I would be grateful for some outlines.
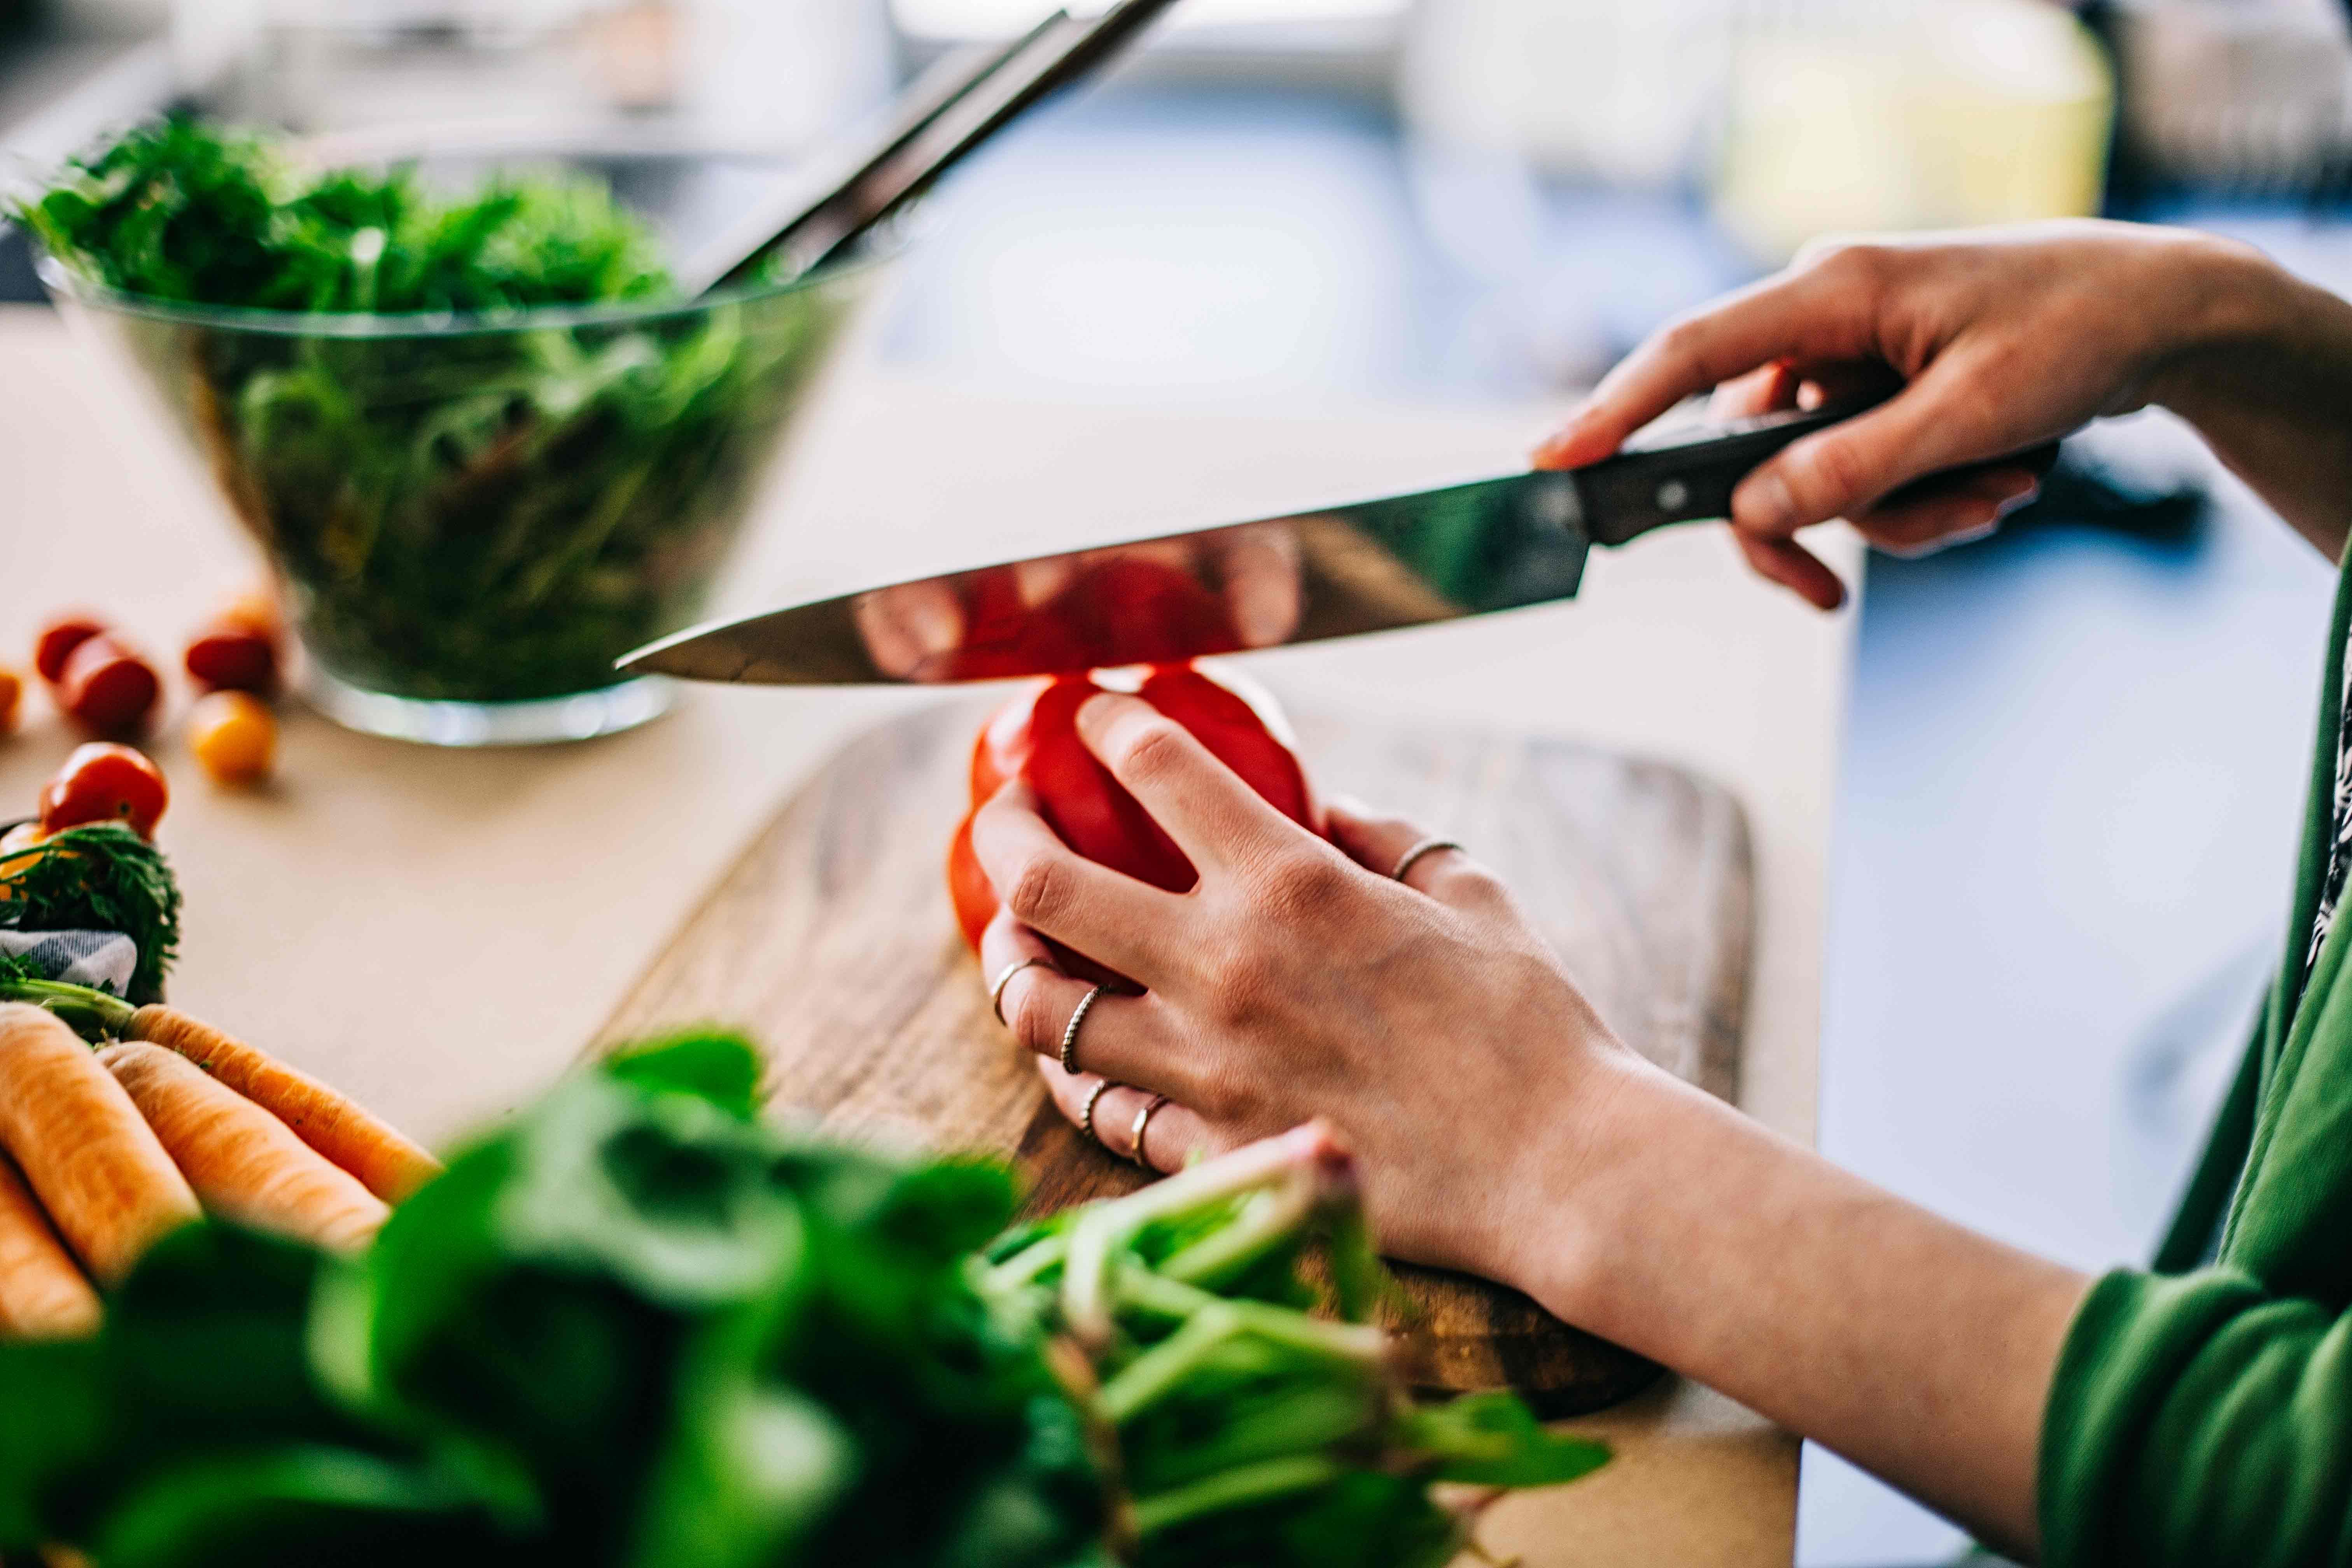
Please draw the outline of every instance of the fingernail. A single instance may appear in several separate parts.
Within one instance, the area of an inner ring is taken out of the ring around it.
[[[1782,537],[1793,532],[1797,524],[1796,504],[1782,476],[1769,468],[1749,477],[1735,491],[1732,503],[1733,515],[1740,526],[1755,532]]]
[[[1081,736],[1090,742],[1097,741],[1103,732],[1128,707],[1139,700],[1120,693],[1102,692],[1090,698],[1076,711],[1075,723]]]
[[[2003,519],[2036,500],[2040,492],[2040,485],[2031,485],[2000,501],[1996,508],[1996,520]]]

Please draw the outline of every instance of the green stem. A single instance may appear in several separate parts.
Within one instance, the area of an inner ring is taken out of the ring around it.
[[[0,980],[0,1001],[21,1001],[47,1008],[85,1037],[94,1041],[105,1036],[120,1037],[130,1025],[137,1010],[131,1004],[107,992],[63,982],[19,978]]]
[[[1097,1406],[1112,1424],[1120,1426],[1177,1385],[1221,1346],[1243,1330],[1238,1318],[1228,1304],[1221,1302],[1198,1312],[1175,1333],[1147,1351],[1103,1385],[1097,1396]]]
[[[991,1269],[987,1277],[987,1287],[991,1289],[1008,1292],[1032,1284],[1045,1271],[1061,1262],[1066,1255],[1067,1243],[1066,1236],[1056,1235],[1042,1238]]]
[[[1253,1195],[1232,1223],[1190,1245],[1161,1263],[1158,1271],[1175,1280],[1213,1285],[1234,1278],[1272,1248],[1291,1238],[1311,1215],[1319,1195],[1302,1184],[1293,1184]]]
[[[1294,1456],[1244,1467],[1136,1500],[1133,1509],[1136,1533],[1144,1538],[1202,1515],[1222,1511],[1319,1487],[1340,1479],[1346,1468],[1337,1461],[1317,1456]]]
[[[1105,1417],[1120,1426],[1178,1386],[1227,1342],[1244,1333],[1375,1376],[1385,1375],[1384,1336],[1371,1326],[1328,1322],[1266,1303],[1214,1300],[1213,1304],[1195,1310],[1181,1329],[1143,1353],[1104,1384],[1097,1403]]]
[[[1120,1269],[1116,1287],[1119,1305],[1168,1320],[1189,1321],[1213,1308],[1234,1316],[1240,1325],[1263,1338],[1350,1363],[1370,1367],[1385,1365],[1386,1336],[1382,1331],[1370,1324],[1328,1321],[1272,1303],[1223,1298],[1192,1285],[1165,1278],[1138,1267]]]
[[[1151,1221],[1268,1187],[1290,1192],[1299,1217],[1311,1211],[1318,1199],[1352,1192],[1352,1173],[1346,1157],[1321,1123],[1311,1123],[1185,1170],[1129,1196],[1093,1206],[1083,1212],[1072,1229],[1061,1290],[1064,1321],[1081,1342],[1098,1352],[1112,1340],[1113,1279],[1119,1252]]]

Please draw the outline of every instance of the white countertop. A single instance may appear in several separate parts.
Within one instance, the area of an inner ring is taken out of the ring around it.
[[[289,711],[277,784],[257,795],[220,792],[202,778],[169,715],[152,743],[175,794],[159,838],[179,869],[189,908],[173,999],[335,1082],[419,1136],[436,1141],[528,1098],[570,1061],[673,929],[793,784],[845,735],[926,693],[692,689],[670,717],[627,736],[555,750],[446,752],[349,734],[298,710]],[[1812,1137],[1825,862],[1853,614],[1823,618],[1748,579],[1719,529],[1671,530],[1595,557],[1576,605],[1257,657],[1259,673],[1301,703],[1571,735],[1686,763],[1729,785],[1748,805],[1758,861],[1759,912],[1742,1104],[1796,1138]],[[771,489],[721,608],[735,608],[1071,542],[1227,518],[1510,468],[1544,429],[1548,412],[1378,409],[1306,416],[991,401],[845,365]],[[98,608],[168,665],[188,629],[257,572],[252,553],[194,471],[81,355],[45,310],[0,308],[1,662],[24,667],[36,625],[72,604]],[[1793,1532],[1796,1441],[1703,1390],[1674,1385],[1597,1423],[1622,1439],[1621,1463],[1567,1492],[1508,1500],[1489,1518],[1488,1541],[1535,1563],[1787,1563]],[[34,695],[19,733],[0,742],[0,817],[19,814],[77,737]],[[1840,536],[1834,562],[1851,576],[1859,552]]]

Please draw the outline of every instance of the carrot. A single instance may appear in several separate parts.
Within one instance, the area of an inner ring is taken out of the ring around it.
[[[383,1202],[302,1142],[277,1116],[215,1079],[192,1062],[158,1045],[128,1041],[102,1048],[97,1058],[122,1084],[209,1214],[337,1250],[363,1249],[390,1214]]]
[[[39,1006],[0,1003],[0,1148],[12,1156],[68,1245],[100,1284],[117,1284],[152,1241],[201,1215],[195,1197],[126,1092],[67,1025]]]
[[[47,1339],[85,1337],[97,1331],[102,1313],[100,1300],[55,1232],[11,1160],[0,1155],[0,1338]]]
[[[443,1168],[429,1153],[337,1091],[216,1028],[167,1006],[152,1004],[140,1007],[121,1034],[125,1039],[150,1041],[178,1053],[280,1120],[305,1142],[389,1205],[400,1203]]]

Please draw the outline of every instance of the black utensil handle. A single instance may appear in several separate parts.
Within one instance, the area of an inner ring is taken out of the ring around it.
[[[1711,426],[1693,438],[1653,447],[1630,450],[1577,470],[1578,489],[1589,531],[1597,542],[1616,545],[1666,523],[1727,518],[1733,490],[1757,466],[1801,437],[1867,411],[1884,399],[1845,402],[1814,410],[1769,414],[1728,426]],[[2059,445],[2053,441],[2028,450],[1931,474],[1905,485],[1885,499],[1897,501],[1923,498],[1959,479],[1991,468],[2019,467],[2043,475],[2055,462]]]

